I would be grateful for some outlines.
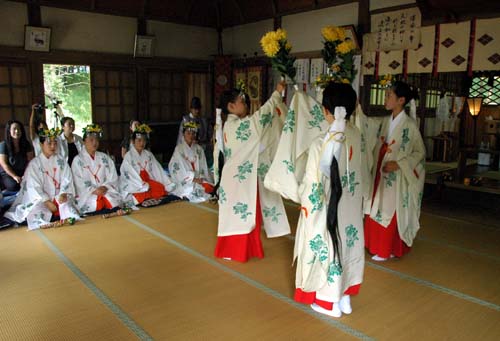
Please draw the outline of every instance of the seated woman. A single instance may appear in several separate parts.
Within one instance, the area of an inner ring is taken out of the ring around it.
[[[70,117],[63,117],[60,122],[64,133],[59,136],[59,152],[67,161],[70,167],[74,158],[83,148],[83,141],[81,137],[73,133],[75,129],[75,121]]]
[[[11,120],[6,123],[5,130],[5,141],[0,142],[0,187],[8,191],[15,192],[19,191],[23,175],[29,162],[33,157],[32,149],[26,137],[23,125],[19,121]]]
[[[140,204],[149,199],[161,199],[173,191],[177,186],[172,182],[152,153],[145,149],[147,143],[149,139],[150,127],[144,123],[136,128],[132,135],[132,144],[129,151],[126,153],[120,168],[120,190],[125,203],[129,206]]]
[[[192,202],[202,202],[208,200],[214,188],[212,177],[209,171],[203,148],[195,142],[199,127],[197,123],[193,121],[188,121],[183,123],[183,138],[180,144],[177,145],[169,164],[169,170],[172,177],[173,181],[180,185],[178,192],[180,196],[188,198]]]
[[[100,126],[96,124],[91,124],[83,129],[83,135],[84,147],[80,153],[73,159],[72,170],[76,193],[76,204],[81,214],[88,213],[104,210],[115,210],[121,203],[121,197],[119,191],[119,186],[118,177],[114,162],[107,154],[97,151],[102,134],[102,130]]]
[[[20,193],[9,210],[5,213],[5,217],[17,223],[21,223],[27,220],[29,230],[36,229],[50,222],[52,217],[59,219],[73,218],[78,219],[80,218],[73,204],[74,194],[73,180],[71,171],[65,159],[56,153],[59,133],[60,135],[60,129],[52,129],[48,130],[42,130],[38,132],[41,145],[42,153],[31,161],[27,167],[21,187]]]

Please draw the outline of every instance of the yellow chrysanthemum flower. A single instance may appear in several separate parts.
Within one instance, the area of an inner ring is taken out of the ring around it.
[[[327,41],[333,42],[334,41],[339,40],[339,37],[335,26],[327,26],[323,28],[322,28],[321,32],[324,39]]]
[[[336,35],[337,33],[338,40],[345,40],[346,36],[346,34],[344,28],[340,27],[335,27]]]
[[[287,41],[285,45],[285,49],[288,51],[290,51],[292,49],[292,45]]]
[[[350,84],[350,81],[346,78],[344,78],[340,81],[345,84]]]
[[[275,31],[271,31],[271,32],[266,33],[262,38],[260,42],[265,55],[272,58],[273,57],[278,53],[280,47],[279,45],[279,41],[277,33]]]
[[[345,41],[336,46],[336,52],[340,54],[346,54],[352,51],[355,47],[354,43],[350,40],[345,40]]]
[[[275,31],[276,37],[276,39],[279,41],[283,41],[287,39],[287,34],[285,30],[283,29],[278,29]]]

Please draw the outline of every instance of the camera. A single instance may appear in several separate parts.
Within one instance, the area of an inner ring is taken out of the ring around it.
[[[45,112],[46,107],[45,106],[40,104],[36,104],[34,107],[34,112],[35,110],[36,117],[43,117],[43,116]]]

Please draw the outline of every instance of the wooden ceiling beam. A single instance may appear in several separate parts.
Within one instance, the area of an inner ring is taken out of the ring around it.
[[[39,0],[27,0],[27,5],[28,25],[33,26],[42,26],[40,4]]]

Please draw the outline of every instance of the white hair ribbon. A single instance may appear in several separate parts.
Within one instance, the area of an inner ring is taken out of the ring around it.
[[[223,153],[224,151],[223,127],[222,116],[222,109],[218,108],[216,108],[216,138],[218,150]]]
[[[415,120],[417,119],[416,112],[416,104],[415,99],[411,99],[409,103],[410,107],[410,117],[414,119]]]
[[[320,161],[320,170],[325,176],[330,177],[330,168],[333,156],[340,162],[340,156],[342,145],[345,139],[344,133],[346,126],[346,120],[345,118],[347,114],[345,107],[335,107],[334,114],[335,119],[331,125],[327,133],[324,138],[323,143],[323,150]]]

